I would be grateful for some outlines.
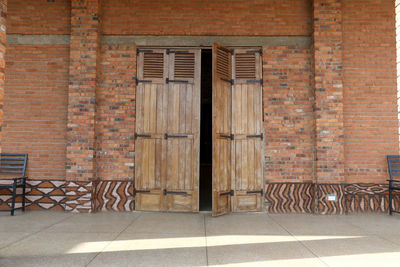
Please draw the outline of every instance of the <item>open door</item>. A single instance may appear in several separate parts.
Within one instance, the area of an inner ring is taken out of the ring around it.
[[[231,191],[232,175],[232,155],[233,141],[234,137],[232,133],[232,54],[231,50],[218,44],[213,44],[213,58],[212,62],[213,72],[212,114],[213,114],[213,185],[213,217],[231,212],[231,197],[233,192]]]

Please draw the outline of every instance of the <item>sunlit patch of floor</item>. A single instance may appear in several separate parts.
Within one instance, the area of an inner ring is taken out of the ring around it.
[[[157,238],[126,240],[117,240],[109,242],[83,242],[78,244],[66,252],[66,254],[104,252],[128,251],[147,250],[158,250],[167,249],[186,248],[207,247],[237,245],[260,244],[305,241],[333,240],[344,239],[355,239],[364,238],[361,236],[296,236],[296,239],[289,235],[284,236],[276,235],[219,235],[221,236],[198,237]]]

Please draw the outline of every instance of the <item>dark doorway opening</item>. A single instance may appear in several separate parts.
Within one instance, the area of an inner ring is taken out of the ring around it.
[[[200,138],[200,211],[212,211],[212,49],[203,49],[201,56],[201,115]]]

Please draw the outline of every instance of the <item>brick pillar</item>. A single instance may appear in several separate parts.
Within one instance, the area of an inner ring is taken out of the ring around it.
[[[344,137],[343,114],[343,89],[342,66],[342,23],[341,0],[314,0],[313,10],[314,22],[313,44],[314,56],[315,113],[316,141],[316,158],[315,177],[317,184],[332,183],[340,183],[344,181]],[[336,193],[340,199],[341,197],[339,192],[331,192],[333,187],[329,186],[319,185],[318,194],[318,198],[319,203],[317,212],[322,212],[321,208],[326,205],[326,194],[331,193]],[[334,203],[328,203],[328,205],[337,205]]]
[[[0,142],[1,144],[2,137],[3,114],[3,104],[4,94],[5,74],[5,63],[6,41],[6,28],[7,6],[7,0],[0,0]],[[1,151],[1,145],[0,146],[0,153]]]
[[[92,212],[92,201],[93,181],[95,177],[95,124],[96,102],[97,66],[99,50],[99,0],[72,0],[71,5],[71,26],[70,49],[70,64],[69,73],[70,77],[68,101],[68,133],[66,177],[67,181],[66,186],[66,210],[85,212]]]

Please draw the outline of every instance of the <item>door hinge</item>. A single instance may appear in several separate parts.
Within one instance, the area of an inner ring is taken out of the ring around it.
[[[220,137],[223,138],[227,138],[233,140],[234,140],[234,134],[229,135],[221,134],[220,133]]]
[[[231,191],[221,193],[218,195],[222,196],[227,195],[234,196],[234,190],[229,190]]]
[[[258,84],[263,85],[263,80],[262,79],[259,79],[255,80],[246,80],[246,83],[260,83]]]
[[[252,191],[248,191],[245,193],[250,194],[261,194],[262,197],[263,195],[263,190],[262,189],[260,190]]]
[[[232,85],[234,85],[234,79],[230,79],[220,78],[221,80],[229,83]]]
[[[187,192],[181,191],[169,191],[165,189],[164,188],[163,193],[164,195],[171,194],[183,195],[187,195]]]
[[[249,54],[253,53],[257,53],[262,54],[262,49],[258,49],[256,50],[249,50],[245,52]]]
[[[223,47],[218,47],[218,49],[222,50],[228,53],[231,53],[233,56],[234,52],[234,49],[231,49]]]
[[[135,80],[137,85],[140,83],[152,83],[152,80],[139,80],[138,78],[134,77],[133,79]]]
[[[164,139],[175,138],[188,138],[188,136],[186,135],[172,135],[164,134]]]
[[[188,51],[183,51],[185,50],[180,51],[174,50],[166,49],[166,53],[167,55],[175,53],[176,54],[187,54],[190,52]]]
[[[150,190],[135,190],[133,195],[136,196],[137,193],[150,193]]]
[[[136,132],[134,136],[135,140],[139,137],[143,137],[150,138],[153,136],[149,134],[138,134]]]
[[[170,83],[187,83],[190,81],[184,80],[171,80],[168,78],[166,78],[166,82],[167,84]]]
[[[259,134],[261,135],[248,135],[245,137],[250,138],[261,138],[259,139],[263,140],[263,133]]]

